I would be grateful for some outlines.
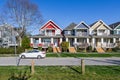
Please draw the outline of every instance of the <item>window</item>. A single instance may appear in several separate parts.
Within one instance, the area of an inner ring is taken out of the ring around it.
[[[120,34],[120,30],[119,31],[118,29],[117,34]]]
[[[66,32],[69,34],[71,34],[71,31]]]
[[[104,33],[105,30],[99,30],[100,33]]]

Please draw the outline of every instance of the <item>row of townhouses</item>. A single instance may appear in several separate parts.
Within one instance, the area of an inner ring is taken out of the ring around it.
[[[84,48],[91,45],[93,48],[98,47],[108,48],[112,48],[116,47],[117,40],[118,41],[120,41],[120,22],[114,23],[110,25],[108,25],[101,20],[97,21],[94,23],[90,25],[89,25],[84,22],[83,21],[78,24],[73,23],[69,25],[69,26],[64,29],[61,29],[56,23],[51,20],[50,20],[42,26],[41,27],[39,30],[40,34],[32,36],[30,36],[30,43],[31,47],[37,48],[38,47],[47,48],[48,46],[59,47],[60,47],[61,42],[66,41],[67,43],[68,41],[70,45],[68,46],[72,47],[79,46],[80,48]]]

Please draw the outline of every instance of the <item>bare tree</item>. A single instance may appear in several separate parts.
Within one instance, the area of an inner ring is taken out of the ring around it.
[[[19,30],[18,29],[19,37],[20,44],[21,46],[21,41],[23,37],[26,33],[26,30],[34,30],[36,27],[36,26],[39,27],[40,25],[41,23],[42,25],[43,20],[42,16],[37,5],[33,3],[29,0],[7,0],[7,1],[4,8],[4,12],[2,12],[2,15],[0,18],[3,22],[6,22],[12,24],[13,26],[17,26]],[[4,17],[1,17],[3,16],[4,14]],[[34,29],[33,28],[34,26]]]

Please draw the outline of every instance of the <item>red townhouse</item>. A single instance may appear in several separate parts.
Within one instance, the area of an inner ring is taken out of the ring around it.
[[[32,36],[30,38],[31,44],[30,42],[31,47],[36,48],[40,47],[44,48],[48,48],[49,46],[54,47],[59,47],[61,42],[62,42],[62,36],[63,38],[62,33],[62,29],[55,23],[51,20],[50,20],[42,26],[41,27],[39,30],[39,32],[40,34]]]

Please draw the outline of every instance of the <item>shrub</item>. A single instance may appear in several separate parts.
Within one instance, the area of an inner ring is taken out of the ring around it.
[[[92,52],[92,46],[88,46],[87,49],[89,52]]]
[[[15,48],[13,47],[11,48],[0,48],[0,54],[15,54]],[[20,54],[20,53],[24,52],[24,49],[21,47],[16,47],[16,54]]]
[[[119,49],[119,47],[116,47],[112,49],[112,51],[117,52]]]
[[[38,47],[38,50],[42,50],[42,47]]]
[[[48,47],[48,51],[47,49],[48,52],[53,52],[53,48],[52,47]]]
[[[61,45],[63,51],[66,52],[67,52],[69,46],[69,42],[62,42]]]
[[[30,40],[26,35],[22,40],[22,47],[25,49],[29,49],[30,47]]]

